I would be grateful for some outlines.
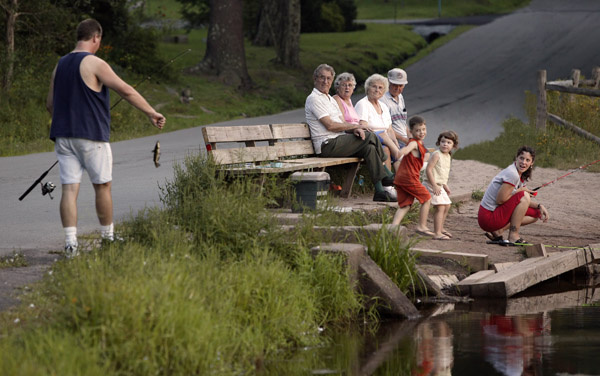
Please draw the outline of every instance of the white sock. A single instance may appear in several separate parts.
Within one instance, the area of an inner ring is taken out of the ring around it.
[[[112,240],[110,241],[114,240],[114,224],[112,223],[109,225],[105,226],[101,226],[101,238],[103,239]]]
[[[67,246],[72,245],[77,245],[77,227],[64,227],[65,237],[65,243]]]

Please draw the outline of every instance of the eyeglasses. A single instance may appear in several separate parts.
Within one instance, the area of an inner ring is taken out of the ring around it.
[[[339,85],[339,87],[344,88],[354,88],[355,86],[355,84],[351,83],[343,83]]]

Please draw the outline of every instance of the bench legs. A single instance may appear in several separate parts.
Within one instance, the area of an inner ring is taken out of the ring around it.
[[[361,164],[357,162],[358,163],[353,163],[343,167],[346,169],[346,175],[345,180],[342,186],[342,190],[339,195],[343,198],[348,198],[351,194],[356,174]]]

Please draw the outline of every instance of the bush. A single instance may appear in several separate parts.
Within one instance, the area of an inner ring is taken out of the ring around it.
[[[326,32],[330,32],[349,31],[356,30],[354,23],[354,19],[356,18],[357,10],[353,0],[301,0],[301,33]]]

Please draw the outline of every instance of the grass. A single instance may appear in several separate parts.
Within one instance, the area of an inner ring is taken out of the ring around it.
[[[419,283],[419,278],[416,272],[416,264],[417,256],[409,250],[416,244],[415,240],[405,237],[400,237],[393,232],[382,228],[381,230],[373,234],[362,234],[361,243],[367,246],[369,255],[405,294],[418,289]]]
[[[472,190],[471,198],[476,201],[481,201],[483,198],[485,192],[482,189]]]
[[[323,253],[313,257],[309,249],[321,240],[300,237],[300,232],[291,235],[278,229],[266,209],[279,201],[282,191],[275,183],[267,182],[262,189],[247,181],[235,180],[228,184],[214,174],[215,166],[200,157],[189,157],[175,171],[174,179],[162,188],[161,198],[165,209],[148,208],[117,227],[127,242],[93,249],[74,259],[57,262],[43,280],[22,296],[24,304],[20,308],[0,314],[0,366],[6,374],[120,374],[137,375],[160,374],[236,374],[252,372],[263,360],[280,358],[300,348],[324,344],[328,338],[319,334],[323,327],[345,326],[362,318],[363,297],[352,288],[344,258]],[[283,374],[291,374],[294,364]]]
[[[441,1],[441,17],[455,17],[479,15],[508,13],[526,5],[531,1],[527,0],[463,0],[459,1],[435,0],[356,0],[358,13],[357,19],[402,19],[425,18],[437,18],[440,14],[440,9],[439,4]]]
[[[20,267],[24,267],[28,265],[27,261],[23,253],[15,251],[10,255],[0,257],[0,269]]]

